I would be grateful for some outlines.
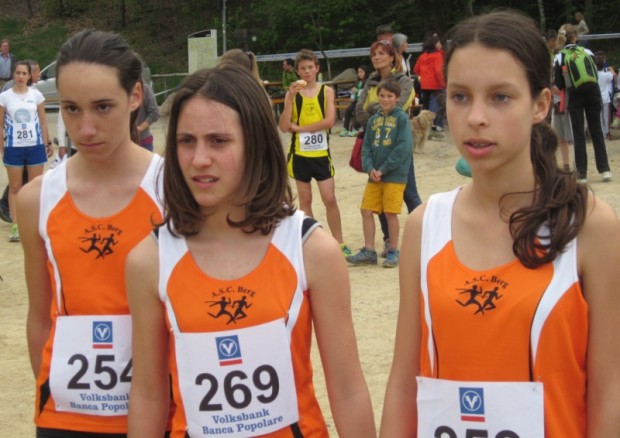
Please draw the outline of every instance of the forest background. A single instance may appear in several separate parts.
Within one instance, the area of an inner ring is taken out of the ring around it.
[[[424,0],[395,0],[388,2],[372,0],[91,0],[0,0],[0,37],[11,40],[11,50],[19,59],[34,58],[44,67],[54,60],[62,42],[73,33],[86,27],[120,32],[143,57],[154,74],[188,72],[187,36],[195,32],[207,29],[217,29],[218,55],[222,52],[222,23],[225,9],[227,36],[226,49],[237,47],[259,54],[293,53],[302,48],[325,50],[367,47],[374,38],[375,28],[381,24],[389,24],[397,31],[408,35],[410,43],[422,42],[424,34],[437,31],[443,38],[454,24],[470,15],[483,13],[499,8],[513,8],[530,16],[538,22],[542,33],[549,29],[558,29],[563,23],[574,23],[574,11],[584,12],[591,34],[620,33],[620,7],[617,0]],[[620,39],[591,40],[590,49],[607,51],[609,65],[620,66]],[[341,58],[328,60],[334,75],[346,68],[369,63],[368,58]],[[281,62],[261,62],[261,78],[278,81],[281,76]],[[160,91],[164,84],[154,81],[155,91]],[[168,78],[166,87],[175,83]]]

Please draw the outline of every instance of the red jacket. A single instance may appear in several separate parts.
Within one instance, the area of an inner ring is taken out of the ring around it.
[[[421,89],[425,90],[439,90],[445,88],[445,81],[443,71],[443,51],[435,51],[433,52],[423,52],[418,58],[414,67],[414,73],[420,76]]]

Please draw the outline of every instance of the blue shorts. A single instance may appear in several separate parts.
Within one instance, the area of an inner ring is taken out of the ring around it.
[[[45,164],[48,159],[46,149],[42,144],[37,146],[19,147],[5,147],[4,151],[3,162],[6,166],[13,167],[36,166]]]

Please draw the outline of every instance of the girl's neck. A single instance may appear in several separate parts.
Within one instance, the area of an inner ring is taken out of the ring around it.
[[[18,94],[22,94],[28,91],[28,86],[26,85],[19,85],[16,83],[15,83],[12,88],[14,92]]]

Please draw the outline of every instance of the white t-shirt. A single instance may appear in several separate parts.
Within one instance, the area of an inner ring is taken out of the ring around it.
[[[40,121],[37,108],[45,99],[41,92],[35,89],[29,87],[26,93],[18,94],[11,89],[0,94],[0,106],[5,108],[4,127],[5,147],[24,147],[41,145],[45,146],[41,131]]]
[[[613,89],[613,74],[609,71],[604,71],[598,70],[598,81],[601,92],[602,99],[602,103],[605,104],[610,103],[611,101]]]

